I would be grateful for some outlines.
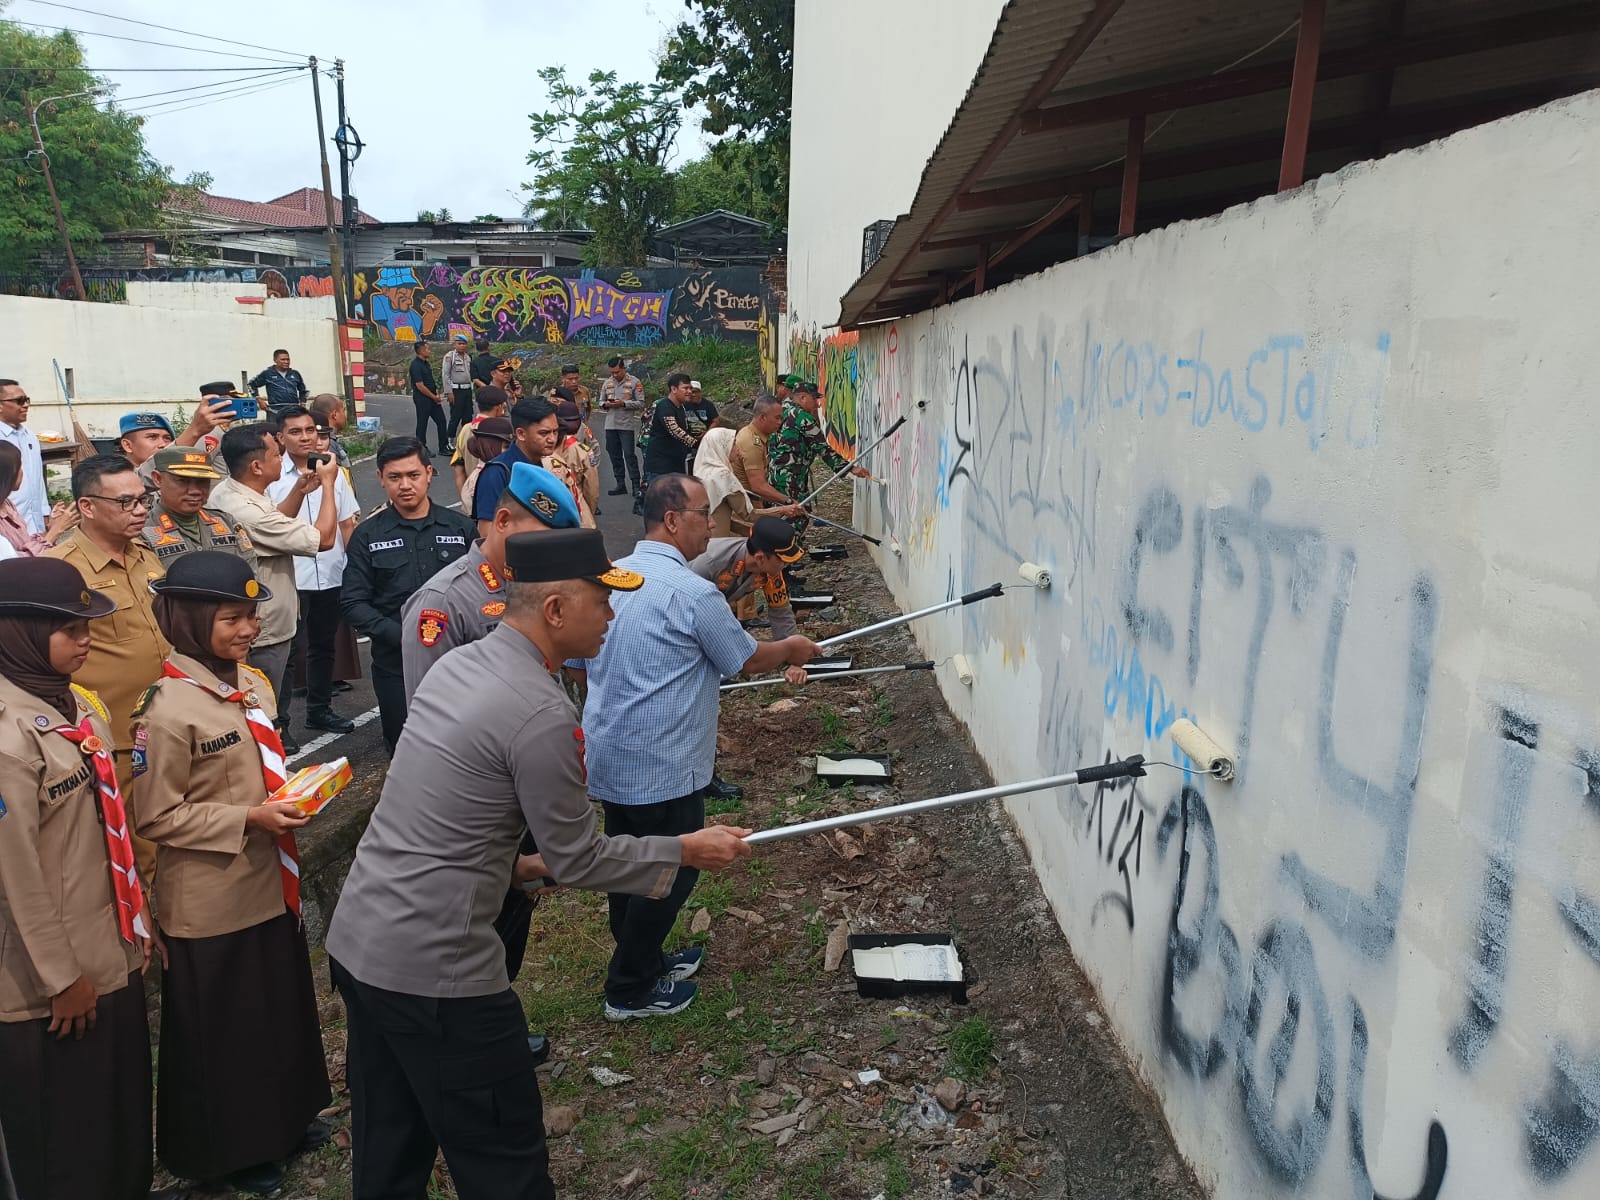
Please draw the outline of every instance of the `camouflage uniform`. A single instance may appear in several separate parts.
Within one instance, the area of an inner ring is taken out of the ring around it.
[[[811,469],[819,455],[836,473],[850,465],[827,442],[825,433],[816,417],[798,405],[790,403],[785,405],[782,427],[768,440],[769,482],[796,502],[805,497],[811,488]],[[797,535],[803,537],[809,524],[809,517],[790,519]]]

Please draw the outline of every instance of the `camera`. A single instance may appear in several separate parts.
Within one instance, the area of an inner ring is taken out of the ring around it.
[[[307,470],[314,471],[321,465],[326,462],[330,461],[330,456],[324,454],[312,453],[307,455]]]

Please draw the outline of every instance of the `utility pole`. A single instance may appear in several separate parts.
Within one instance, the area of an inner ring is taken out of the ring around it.
[[[344,290],[344,276],[338,238],[336,233],[330,170],[327,153],[319,82],[318,61],[314,55],[308,59],[313,87],[326,226],[330,257],[330,271],[337,318],[340,325],[341,353],[342,349],[343,327],[347,319],[347,308]]]
[[[354,275],[356,204],[350,193],[350,169],[355,157],[360,154],[360,141],[349,124],[345,98],[345,72],[343,59],[335,61],[336,96],[338,124],[334,139],[340,157],[341,207],[343,219],[343,239],[346,301],[348,310],[353,317],[356,309],[356,297],[354,287]]]
[[[53,210],[56,226],[64,248],[75,290],[75,300],[87,300],[87,294],[79,267],[71,243],[68,230],[53,179],[48,155],[45,150],[38,121],[38,111],[42,106],[63,100],[94,94],[89,91],[48,98],[35,105],[29,104],[28,109],[36,147]]]

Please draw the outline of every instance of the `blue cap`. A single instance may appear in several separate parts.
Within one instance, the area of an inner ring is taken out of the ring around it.
[[[136,412],[124,414],[119,420],[119,437],[144,429],[162,429],[171,437],[175,437],[175,433],[166,417],[154,412]]]
[[[566,529],[579,528],[581,524],[579,511],[571,492],[559,478],[547,469],[528,463],[517,463],[512,468],[508,490],[518,502],[551,528]]]

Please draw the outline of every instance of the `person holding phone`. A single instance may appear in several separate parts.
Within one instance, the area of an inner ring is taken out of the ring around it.
[[[168,948],[162,982],[157,1147],[162,1162],[177,1176],[268,1195],[283,1183],[285,1158],[326,1142],[331,1130],[316,1114],[331,1101],[309,955],[301,918],[296,832],[309,818],[293,805],[267,802],[288,776],[283,747],[274,726],[276,700],[268,677],[245,663],[262,624],[258,607],[273,598],[242,558],[217,551],[200,551],[177,558],[166,577],[153,583],[155,615],[173,649],[134,711],[133,820],[139,832],[157,845],[155,910]]]

